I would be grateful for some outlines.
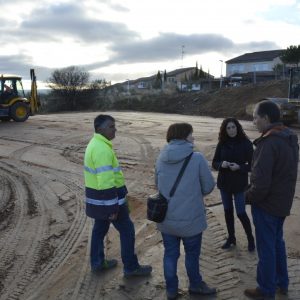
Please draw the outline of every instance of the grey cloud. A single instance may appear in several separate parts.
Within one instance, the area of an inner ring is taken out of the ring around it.
[[[118,3],[116,3],[110,0],[102,0],[101,3],[101,4],[105,4],[110,8],[113,10],[121,12],[128,12],[131,10],[126,7]]]
[[[253,42],[237,44],[237,49],[240,51],[238,52],[245,50],[243,51],[251,52],[269,50],[273,50],[282,49],[276,43],[269,41],[263,41],[259,42]]]
[[[129,12],[130,10],[126,7],[119,4],[111,4],[110,6],[113,10],[121,12]]]
[[[21,34],[23,35],[37,37],[37,39],[41,39],[46,40],[50,37],[56,36],[57,38],[66,37],[72,37],[83,42],[87,43],[108,42],[121,41],[125,39],[138,37],[137,33],[128,29],[125,24],[115,22],[111,22],[94,19],[89,18],[82,9],[79,4],[61,4],[35,9],[29,18],[21,23]],[[41,33],[36,36],[37,32]]]
[[[232,47],[232,41],[219,35],[207,34],[180,35],[172,33],[161,33],[158,37],[145,41],[136,41],[115,45],[110,49],[119,54],[116,55],[117,59],[126,62],[131,62],[132,60],[139,61],[151,61],[155,58],[156,59],[177,58],[181,50],[181,45],[185,45],[185,50],[189,55],[200,54],[207,52],[214,51],[218,48],[221,49]]]
[[[149,40],[128,40],[125,42],[120,42],[111,46],[110,49],[114,54],[110,59],[104,62],[92,64],[87,66],[89,68],[94,69],[114,64],[136,63],[179,59],[181,51],[181,45],[185,46],[184,50],[186,55],[199,55],[211,52],[215,52],[228,55],[237,53],[240,51],[244,51],[249,52],[276,49],[278,48],[275,43],[267,41],[261,42],[253,42],[242,44],[236,44],[231,40],[221,35],[215,34],[201,34],[183,35],[171,33],[161,33],[159,36]]]
[[[1,69],[0,71],[2,75],[2,73],[19,75],[24,79],[29,80],[30,78],[30,69],[33,68],[36,70],[37,78],[39,80],[45,81],[49,77],[51,73],[54,69],[48,68],[41,66],[37,66],[32,63],[32,59],[28,56],[24,55],[0,55],[0,63]]]
[[[111,1],[107,0],[109,1],[105,1],[111,9],[116,11],[119,12],[129,12],[130,10],[130,9],[118,3],[112,2],[114,1]]]
[[[29,75],[29,71],[31,63],[31,58],[25,55],[2,55],[0,57],[1,73],[15,74],[17,75],[26,76],[27,71]]]

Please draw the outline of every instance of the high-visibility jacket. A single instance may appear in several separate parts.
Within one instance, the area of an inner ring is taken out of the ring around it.
[[[84,159],[84,174],[85,182],[86,204],[86,215],[95,219],[108,219],[110,215],[118,212],[119,206],[125,204],[125,197],[127,193],[127,189],[125,185],[124,177],[115,154],[112,148],[112,143],[101,134],[95,133],[86,148]]]

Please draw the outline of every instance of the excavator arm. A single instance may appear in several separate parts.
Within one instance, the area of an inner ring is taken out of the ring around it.
[[[29,101],[30,101],[30,106],[31,114],[34,115],[38,110],[40,106],[40,102],[38,98],[37,91],[37,86],[35,73],[34,69],[30,69],[31,85],[31,93]]]

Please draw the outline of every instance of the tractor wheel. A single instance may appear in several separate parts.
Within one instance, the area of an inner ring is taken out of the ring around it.
[[[17,102],[11,107],[10,112],[11,117],[14,121],[19,122],[23,122],[27,120],[29,116],[29,108],[27,104],[22,102]]]

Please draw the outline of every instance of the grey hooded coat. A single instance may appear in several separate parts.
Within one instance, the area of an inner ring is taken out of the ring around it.
[[[207,227],[205,207],[203,200],[203,196],[207,195],[214,189],[215,183],[207,162],[203,155],[198,152],[194,152],[187,166],[173,197],[170,198],[169,194],[183,164],[184,160],[189,154],[193,152],[193,144],[184,140],[172,140],[164,147],[159,156],[156,163],[155,179],[158,189],[168,200],[168,210],[165,220],[157,225],[158,230],[164,233],[181,237],[188,237],[196,235],[204,231]]]

